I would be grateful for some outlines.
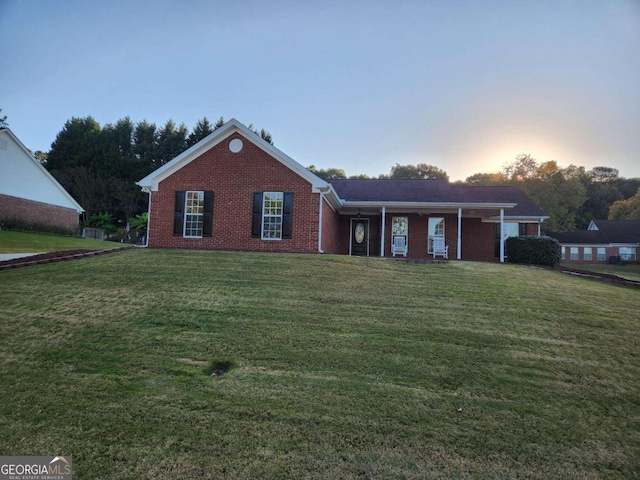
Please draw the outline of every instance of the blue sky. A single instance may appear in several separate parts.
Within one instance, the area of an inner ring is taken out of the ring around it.
[[[276,146],[303,165],[343,168],[349,174],[386,174],[394,164],[436,164],[457,181],[478,172],[494,172],[523,152],[541,161],[556,160],[560,165],[607,166],[618,168],[623,177],[640,177],[640,0],[432,1],[194,1],[73,1],[0,0],[0,107],[14,133],[32,150],[47,150],[69,118],[92,115],[100,124],[113,123],[128,115],[135,122],[145,119],[160,126],[170,118],[191,128],[200,117],[232,119],[270,131]]]

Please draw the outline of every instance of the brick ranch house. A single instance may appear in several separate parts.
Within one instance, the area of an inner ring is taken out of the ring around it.
[[[324,181],[233,118],[208,136],[137,183],[149,196],[149,218],[147,244],[150,248],[164,248],[347,254],[384,257],[401,256],[424,258],[435,256],[467,260],[505,261],[504,242],[509,235],[540,235],[540,223],[548,217],[517,187],[503,186],[494,187],[454,185],[438,180],[336,180]]]
[[[640,220],[592,220],[586,230],[578,230],[570,232],[554,233],[549,234],[560,242],[562,249],[562,261],[569,263],[578,263],[582,264],[615,262],[619,260],[626,261],[638,261],[637,251],[640,246]]]
[[[38,161],[9,128],[0,128],[0,220],[16,220],[29,224],[37,224],[58,227],[70,230],[78,229],[79,216],[84,210],[72,197]]]

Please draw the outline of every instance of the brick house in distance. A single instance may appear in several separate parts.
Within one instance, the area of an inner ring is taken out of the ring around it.
[[[592,220],[586,230],[581,230],[549,234],[560,242],[562,250],[562,261],[569,263],[578,263],[582,264],[615,262],[620,261],[638,261],[637,251],[640,246],[640,220]]]
[[[84,210],[73,198],[38,161],[9,128],[0,128],[0,220],[18,220],[27,224],[35,224],[51,226],[72,230],[77,229],[79,224],[79,216]]]
[[[517,187],[503,186],[494,187],[455,185],[440,180],[322,180],[233,118],[208,136],[137,183],[149,196],[148,247],[165,248],[346,254],[384,257],[401,256],[420,258],[439,256],[464,260],[505,261],[504,240],[513,235],[540,235],[540,222],[548,217]]]

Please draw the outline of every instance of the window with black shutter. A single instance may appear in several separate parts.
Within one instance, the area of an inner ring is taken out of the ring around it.
[[[213,203],[213,191],[176,191],[175,199],[174,218],[174,225],[173,234],[176,236],[182,236],[186,238],[193,238],[212,237]]]
[[[290,239],[292,234],[292,222],[293,192],[254,192],[253,197],[252,224],[252,237],[267,240],[273,240]]]

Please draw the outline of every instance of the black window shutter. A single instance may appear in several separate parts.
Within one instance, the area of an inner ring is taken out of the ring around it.
[[[213,209],[214,193],[211,191],[204,191],[204,200],[203,223],[203,237],[212,237],[212,219]]]
[[[292,231],[292,216],[293,196],[293,192],[285,192],[283,195],[283,212],[282,235],[282,239],[290,239]]]
[[[262,222],[262,212],[263,192],[254,192],[253,195],[252,225],[252,238],[261,238]]]
[[[186,191],[176,191],[175,194],[174,221],[173,236],[183,236],[184,215],[185,201]]]

